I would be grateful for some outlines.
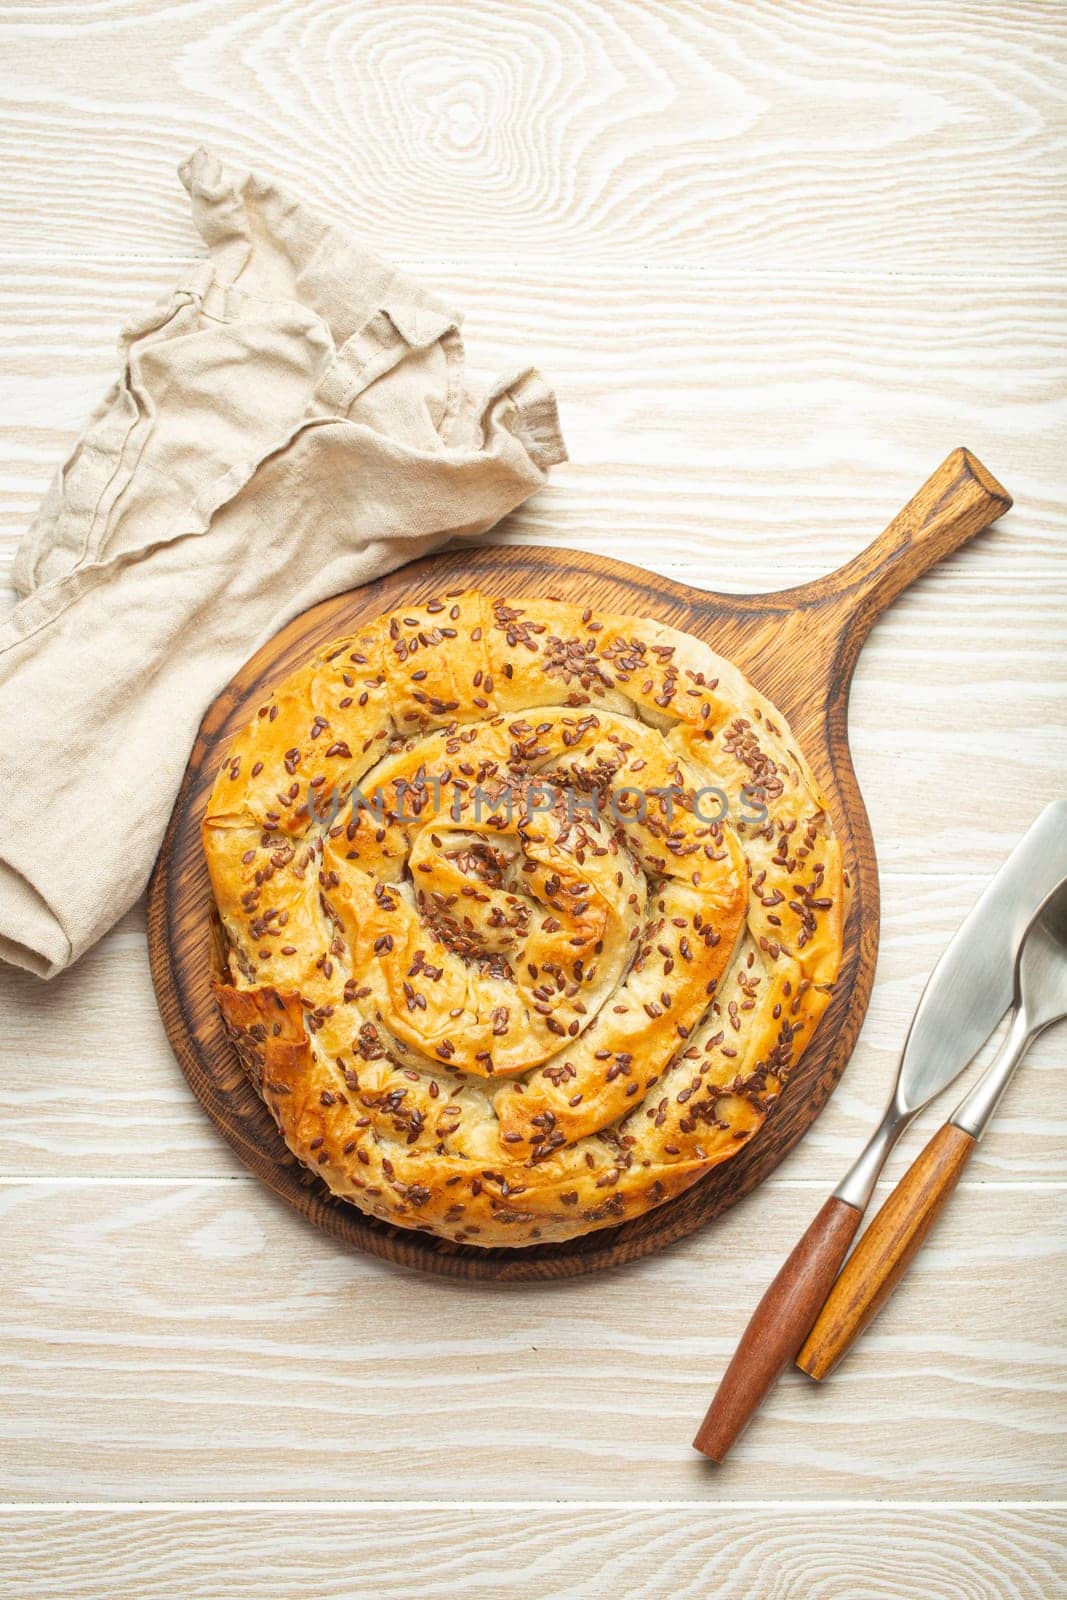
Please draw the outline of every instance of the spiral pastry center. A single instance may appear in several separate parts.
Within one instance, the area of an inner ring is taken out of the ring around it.
[[[734,1152],[757,1130],[826,1001],[840,948],[840,856],[819,795],[778,716],[730,665],[685,636],[623,618],[599,620],[551,601],[508,605],[467,594],[380,620],[364,637],[340,642],[278,689],[228,755],[205,819],[205,847],[230,951],[230,979],[216,990],[234,1041],[292,1149],[340,1195],[381,1216],[475,1243],[521,1243],[578,1232],[649,1209]]]

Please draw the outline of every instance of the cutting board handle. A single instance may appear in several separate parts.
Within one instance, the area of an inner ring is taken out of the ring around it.
[[[878,537],[852,560],[806,588],[806,604],[848,612],[850,633],[858,636],[857,647],[877,616],[917,577],[999,518],[1012,504],[1011,496],[971,452],[961,447],[954,450]]]
[[[795,709],[823,704],[844,738],[844,717],[852,673],[864,640],[877,617],[917,577],[999,518],[1013,504],[1010,495],[969,450],[956,448],[875,540],[845,565],[814,581],[772,594],[745,597],[739,604],[749,606],[756,626],[754,644],[745,650],[743,636],[717,646],[738,660],[760,688],[779,704],[793,707],[793,726],[804,719]],[[729,602],[716,596],[716,623],[721,638],[720,612]],[[760,628],[771,613],[778,619],[775,628]]]

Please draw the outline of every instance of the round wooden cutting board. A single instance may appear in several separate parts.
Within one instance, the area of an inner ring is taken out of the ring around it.
[[[759,596],[726,596],[699,591],[603,556],[549,548],[483,547],[453,551],[414,563],[364,588],[332,598],[295,619],[251,659],[209,708],[198,734],[150,885],[148,932],[153,978],[167,1034],[196,1096],[247,1166],[308,1219],[346,1243],[407,1266],[462,1279],[556,1279],[633,1260],[704,1226],[762,1181],[805,1132],[828,1099],[853,1049],[869,999],[878,944],[879,902],[875,851],[847,745],[847,706],[850,680],[860,646],[875,617],[913,578],[993,521],[1012,503],[1004,490],[967,451],[956,450],[874,544],[837,572],[803,587]],[[209,989],[217,950],[208,877],[200,842],[200,821],[228,740],[250,719],[268,688],[304,662],[313,650],[381,613],[464,586],[496,596],[552,595],[598,610],[649,617],[695,635],[732,660],[782,710],[826,795],[842,846],[851,894],[841,970],[831,1005],[766,1124],[752,1143],[676,1199],[631,1222],[563,1243],[521,1248],[478,1249],[380,1223],[335,1197],[293,1158],[238,1062]]]

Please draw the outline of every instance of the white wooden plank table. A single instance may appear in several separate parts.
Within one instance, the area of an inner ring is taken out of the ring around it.
[[[1055,5],[725,3],[253,0],[54,0],[0,11],[0,578],[53,469],[109,380],[119,324],[168,287],[197,248],[174,167],[196,142],[269,172],[465,309],[469,363],[488,372],[534,359],[555,383],[572,461],[494,537],[605,550],[702,587],[764,589],[810,578],[854,554],[958,442],[973,448],[1016,495],[1010,516],[905,594],[867,642],[852,695],[852,742],[882,861],[884,918],[877,984],[858,1049],[828,1109],[772,1179],[713,1228],[636,1267],[561,1285],[500,1288],[431,1282],[348,1253],[308,1230],[246,1174],[200,1113],[170,1053],[153,1004],[140,906],[70,972],[48,985],[0,967],[0,1596],[28,1600],[465,1596],[1035,1597],[1065,1592],[1065,1034],[1040,1041],[909,1281],[825,1391],[790,1373],[723,1471],[688,1450],[693,1427],[755,1299],[878,1113],[913,1006],[937,954],[1015,838],[1067,778],[1063,99],[1067,12]],[[889,1165],[891,1182],[946,1111],[928,1111]]]

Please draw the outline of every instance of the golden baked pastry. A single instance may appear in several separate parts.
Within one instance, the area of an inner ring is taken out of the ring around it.
[[[694,638],[655,623],[544,599],[501,600],[466,591],[411,605],[327,646],[277,688],[230,747],[207,808],[202,837],[228,949],[229,977],[215,989],[231,1038],[292,1151],[338,1195],[386,1221],[483,1247],[560,1240],[634,1217],[676,1195],[752,1139],[812,1034],[839,968],[843,907],[841,859],[824,801],[781,716],[733,666]]]

